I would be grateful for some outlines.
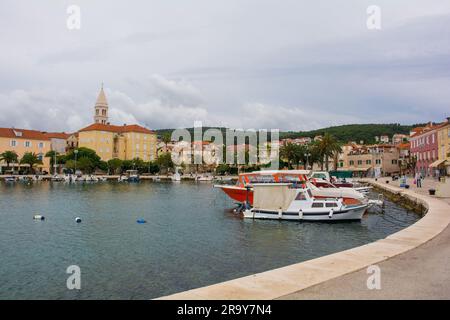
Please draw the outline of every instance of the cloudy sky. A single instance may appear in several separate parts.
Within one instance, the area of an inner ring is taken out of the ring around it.
[[[202,121],[204,125],[240,128],[278,128],[282,130],[305,130],[346,123],[412,123],[441,120],[450,114],[450,0],[344,0],[340,1],[266,0],[137,0],[129,1],[83,0],[57,1],[1,0],[0,6],[0,125],[43,130],[73,131],[91,123],[94,103],[103,81],[109,102],[111,122],[117,124],[136,122],[154,129],[193,126],[194,121]],[[366,25],[367,9],[371,4],[381,7],[381,30],[369,30]],[[81,30],[68,30],[67,25],[67,8],[75,3],[81,10]]]

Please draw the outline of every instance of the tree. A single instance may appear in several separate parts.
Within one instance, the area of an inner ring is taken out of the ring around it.
[[[91,173],[96,167],[93,160],[90,158],[86,157],[82,157],[78,159],[76,164],[77,168],[86,173]]]
[[[9,169],[10,165],[10,163],[13,163],[18,162],[18,154],[14,151],[6,151],[0,154],[0,160],[6,162],[7,166],[7,169]]]
[[[305,157],[306,149],[306,148],[300,145],[293,144],[291,143],[287,143],[286,145],[281,147],[280,150],[280,158],[287,161],[288,163],[289,168],[292,169],[294,165],[298,168],[298,164],[301,160],[303,163]]]
[[[325,162],[326,171],[329,171],[329,158],[334,156],[337,153],[341,152],[342,150],[338,142],[331,134],[327,133],[326,132],[322,139],[318,144],[318,149],[322,160],[321,164],[321,168],[323,171],[323,165]]]
[[[54,168],[54,173],[56,173],[55,162],[55,158],[57,158],[59,157],[59,153],[53,150],[49,151],[45,154],[46,159],[47,158],[49,158],[50,162],[51,169],[52,168]]]
[[[172,158],[170,153],[166,152],[158,156],[157,163],[161,169],[164,169],[168,171],[174,167],[174,162],[173,164]]]
[[[110,172],[110,173],[115,174],[117,173],[118,169],[120,169],[122,165],[122,160],[118,159],[119,158],[116,158],[108,160],[107,165]]]
[[[34,166],[38,164],[42,164],[42,160],[40,160],[38,156],[34,153],[29,152],[25,153],[20,161],[21,164],[28,164],[30,168],[29,170],[32,172],[34,172]]]

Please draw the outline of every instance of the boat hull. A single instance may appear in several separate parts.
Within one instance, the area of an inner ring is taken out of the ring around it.
[[[345,210],[339,211],[334,212],[331,218],[328,212],[304,212],[301,214],[297,212],[281,212],[265,210],[257,210],[253,209],[244,211],[244,218],[260,219],[283,220],[306,221],[321,221],[325,222],[338,221],[344,221],[361,220],[368,206],[364,205],[365,206],[361,206],[350,208],[346,208]]]

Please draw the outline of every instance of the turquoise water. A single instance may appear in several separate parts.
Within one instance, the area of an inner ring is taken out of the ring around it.
[[[74,184],[43,182],[27,185],[21,183],[9,184],[1,182],[0,190],[0,299],[149,299],[295,263],[364,244],[389,235],[417,221],[421,217],[387,201],[384,214],[375,209],[360,222],[327,224],[323,223],[304,223],[283,221],[245,220],[232,213],[233,203],[218,189],[213,189],[211,184],[142,182],[137,184],[116,183]],[[67,275],[66,270],[69,265],[78,265],[81,269],[81,290],[68,290],[66,286]],[[33,221],[33,214],[45,215],[45,221]],[[135,223],[138,218],[145,218],[146,224]],[[82,224],[75,223],[75,217],[82,217]]]

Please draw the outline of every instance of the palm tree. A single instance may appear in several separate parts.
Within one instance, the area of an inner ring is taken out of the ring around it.
[[[14,151],[6,151],[0,154],[0,160],[6,162],[7,166],[8,171],[9,170],[10,164],[18,161],[18,154]]]
[[[25,153],[20,161],[21,164],[28,164],[30,168],[30,171],[33,171],[36,164],[42,164],[42,160],[40,160],[38,156],[34,153],[29,152]]]
[[[322,159],[321,164],[321,168],[323,171],[323,166],[325,162],[325,165],[326,171],[329,171],[329,158],[332,157],[338,153],[340,153],[342,150],[338,142],[331,134],[327,133],[326,132],[322,139],[319,143],[318,146],[320,154]]]
[[[280,148],[280,157],[288,162],[288,163],[289,168],[292,168],[295,163],[296,168],[302,156],[303,150],[299,145],[296,145],[291,143],[287,143],[286,145]]]
[[[49,158],[50,162],[50,165],[53,169],[54,167],[54,174],[56,174],[55,160],[58,156],[59,158],[59,153],[53,150],[49,151],[45,154],[45,157]]]

